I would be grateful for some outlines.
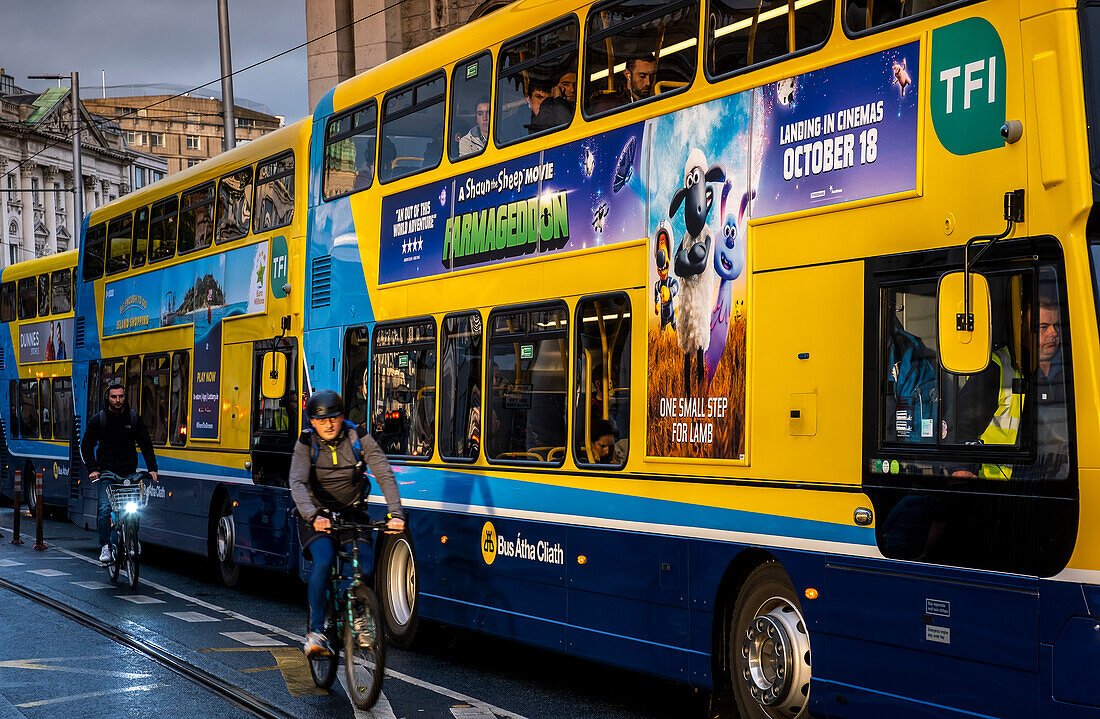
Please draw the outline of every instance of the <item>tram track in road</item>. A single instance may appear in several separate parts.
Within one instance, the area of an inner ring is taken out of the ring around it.
[[[157,645],[53,598],[37,592],[0,576],[0,588],[31,600],[107,637],[117,643],[140,653],[158,664],[183,677],[243,711],[262,719],[294,719],[297,715],[285,711],[265,700],[228,682]]]

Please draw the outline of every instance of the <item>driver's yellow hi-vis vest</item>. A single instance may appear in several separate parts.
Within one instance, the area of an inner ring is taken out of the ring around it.
[[[992,353],[991,359],[1000,370],[998,403],[994,414],[981,437],[982,443],[986,445],[1004,446],[1016,444],[1020,425],[1024,395],[1013,391],[1014,379],[1020,377],[1012,362],[1011,356],[1007,348],[1003,347]],[[1011,479],[1012,466],[987,464],[983,464],[979,472],[979,476],[988,479]]]

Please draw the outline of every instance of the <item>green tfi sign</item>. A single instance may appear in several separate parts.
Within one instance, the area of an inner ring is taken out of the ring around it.
[[[971,18],[934,30],[932,35],[931,82],[932,86],[931,107],[933,125],[941,144],[950,152],[957,155],[970,154],[1005,146],[1000,130],[1005,121],[1006,67],[1004,48],[996,30],[986,19]]]
[[[271,243],[271,257],[270,266],[272,295],[276,298],[283,298],[287,296],[283,288],[288,283],[288,247],[286,238],[280,235],[272,238]]]

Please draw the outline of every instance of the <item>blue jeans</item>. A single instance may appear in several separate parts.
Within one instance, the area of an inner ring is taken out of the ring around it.
[[[309,631],[323,633],[328,594],[329,581],[335,558],[335,546],[331,536],[319,536],[307,545],[312,558],[312,568],[308,583],[309,623]],[[373,553],[371,544],[362,540],[359,544],[359,555],[361,571],[368,581],[373,572]]]
[[[97,483],[98,498],[97,525],[98,539],[100,546],[110,543],[111,537],[111,507],[106,489],[107,479]]]

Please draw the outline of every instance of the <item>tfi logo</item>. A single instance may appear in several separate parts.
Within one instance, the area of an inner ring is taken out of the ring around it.
[[[1003,46],[995,28],[984,18],[971,18],[933,31],[931,77],[933,84],[931,103],[932,120],[938,138],[945,149],[958,156],[1004,147],[1004,142],[999,131],[1005,120],[1006,64]]]

